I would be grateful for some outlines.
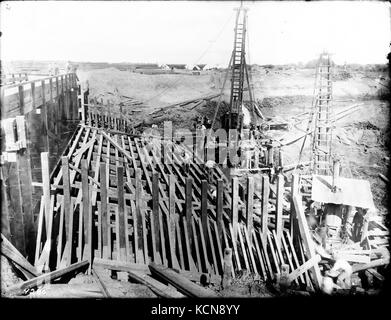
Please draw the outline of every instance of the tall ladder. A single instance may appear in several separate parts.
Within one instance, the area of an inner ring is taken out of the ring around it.
[[[241,109],[240,110],[243,99],[243,87],[245,75],[245,45],[246,29],[247,9],[242,7],[235,9],[237,11],[235,27],[235,34],[232,64],[231,91],[230,103],[231,109],[231,113],[240,113]]]
[[[312,154],[313,158],[312,167],[314,174],[328,175],[332,175],[332,160],[331,155],[332,133],[333,124],[332,95],[332,70],[330,54],[324,51],[320,56],[317,71],[316,82],[315,86],[317,93],[314,110],[315,114],[315,129],[313,137],[312,150]]]

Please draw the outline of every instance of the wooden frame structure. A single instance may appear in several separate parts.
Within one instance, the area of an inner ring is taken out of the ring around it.
[[[66,147],[69,140],[74,133],[79,121],[79,106],[78,95],[79,87],[76,74],[70,73],[1,87],[2,141],[1,173],[2,201],[2,233],[8,237],[18,250],[32,262],[34,255],[34,245],[37,229],[36,217],[37,217],[42,193],[41,152],[49,152],[50,156],[47,165],[52,170]]]
[[[212,182],[208,183],[201,164],[192,163],[186,174],[177,155],[183,151],[182,147],[170,142],[161,143],[163,151],[172,151],[174,161],[169,164],[159,160],[160,151],[157,145],[151,146],[141,137],[118,131],[110,133],[105,129],[81,124],[58,165],[52,173],[50,180],[44,179],[44,194],[41,205],[36,246],[35,265],[38,270],[55,269],[86,259],[92,261],[97,258],[120,261],[140,265],[152,262],[195,275],[207,274],[211,281],[217,281],[223,273],[224,248],[233,248],[232,276],[243,269],[256,274],[263,279],[274,279],[283,264],[289,265],[291,270],[295,270],[307,261],[307,248],[294,248],[290,225],[290,204],[283,199],[291,189],[285,185],[284,177],[280,175],[272,185],[268,175],[261,176],[261,189],[255,188],[252,176],[243,182],[236,177],[229,181],[218,166],[213,170]],[[309,288],[313,286],[310,274],[306,271],[294,281]],[[117,123],[114,118],[107,121]],[[90,118],[87,123],[94,125]],[[48,171],[44,175],[49,177]]]

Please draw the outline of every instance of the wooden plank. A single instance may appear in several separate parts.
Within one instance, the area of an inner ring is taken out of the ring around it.
[[[377,259],[365,264],[355,264],[352,268],[354,273],[357,272],[365,270],[382,266],[387,265],[388,265],[390,261],[390,257],[386,257],[384,258]]]
[[[107,288],[105,283],[104,270],[94,265],[93,264],[92,271],[93,275],[104,297],[107,298],[111,297],[111,296]]]
[[[238,180],[235,176],[233,179],[232,177],[232,190],[231,211],[231,215],[232,230],[233,230],[232,234],[232,238],[233,246],[235,247],[236,245],[238,229],[238,200],[239,196],[238,191],[239,193],[239,187]]]
[[[166,252],[165,241],[164,232],[163,217],[163,213],[161,212],[157,212],[160,214],[158,215],[159,221],[160,230],[159,228],[160,234],[161,252],[163,265],[167,266],[168,264],[166,256]]]
[[[244,243],[240,225],[238,225],[238,229],[237,231],[240,245],[242,253],[242,256],[244,260],[245,264],[245,269],[251,272],[247,255],[246,248]]]
[[[24,98],[24,90],[23,85],[19,85],[18,87],[19,99],[19,109],[20,115],[24,115],[25,112],[24,107],[25,109]]]
[[[152,273],[162,278],[169,283],[175,287],[180,292],[189,297],[199,297],[197,298],[206,297],[214,297],[217,295],[213,291],[200,287],[171,269],[151,263],[149,267]]]
[[[182,235],[180,229],[178,220],[175,220],[176,232],[178,246],[178,250],[180,259],[180,268],[185,271],[184,255],[182,243]]]
[[[246,210],[246,225],[248,233],[251,234],[253,226],[253,214],[254,186],[254,178],[252,177],[248,177],[247,180],[247,199]]]
[[[144,273],[149,273],[149,270],[148,265],[139,263],[133,263],[126,261],[113,260],[107,259],[103,259],[95,257],[93,262],[93,266],[96,266],[107,269],[121,271],[126,271],[130,270],[143,272]]]
[[[57,268],[60,268],[61,259],[62,255],[63,244],[64,226],[64,207],[63,202],[62,202],[60,210],[60,217],[58,234],[57,253]]]
[[[109,230],[110,221],[110,217],[107,210],[108,210],[107,201],[108,201],[107,194],[107,184],[106,167],[106,163],[100,162],[100,192],[101,202],[100,207],[101,211],[102,231],[101,230],[102,238],[102,258],[106,259],[109,258],[109,236],[110,228]]]
[[[171,220],[169,216],[165,216],[167,217],[167,234],[169,246],[169,252],[171,264],[171,267],[176,269],[179,268],[179,264],[176,258],[175,251],[175,244],[174,246],[175,240],[175,219],[172,219],[174,224],[172,227],[170,219]]]
[[[36,103],[35,87],[35,82],[31,82],[31,95],[32,107],[35,113]],[[4,101],[3,99],[2,101]]]
[[[263,257],[258,243],[254,229],[252,231],[252,237],[254,244],[255,242],[255,247],[259,262],[259,263],[261,267],[261,271],[263,278],[264,281],[265,279],[266,281],[267,277],[265,266],[263,261]]]
[[[185,216],[183,218],[183,226],[185,243],[187,256],[187,259],[190,271],[196,271],[196,268],[192,257],[192,253],[190,243],[188,231],[187,220]]]
[[[152,182],[152,202],[151,225],[152,248],[152,261],[156,263],[162,263],[158,261],[158,252],[161,245],[160,241],[159,210],[159,173],[154,172]]]
[[[204,241],[207,248],[211,247],[210,246],[210,242],[207,229],[208,227],[208,203],[207,199],[208,195],[208,184],[206,180],[202,180],[201,183],[201,216],[202,228],[202,232],[205,237]]]
[[[229,223],[229,230],[231,237],[232,246],[236,263],[236,268],[238,271],[242,270],[242,268],[239,257],[237,249],[236,241],[234,237],[233,229],[231,223]]]
[[[38,217],[37,230],[36,246],[35,253],[34,265],[37,265],[38,262],[41,249],[42,233],[43,224],[44,216],[44,207],[45,205],[43,196],[41,196],[40,209]]]
[[[101,204],[99,203],[96,204],[97,208],[96,210],[97,214],[97,249],[96,256],[100,257],[101,259],[102,255],[102,223],[101,208]]]
[[[304,248],[305,248],[308,260],[315,256],[315,249],[312,240],[311,236],[305,216],[304,210],[301,203],[301,198],[297,193],[294,197],[294,204],[297,216],[300,232]],[[314,284],[316,289],[320,288],[322,282],[322,278],[319,267],[316,263],[310,270],[313,276]]]
[[[38,276],[39,274],[35,267],[30,264],[23,256],[11,243],[2,233],[1,236],[1,254],[4,255],[22,268],[27,271],[30,278]]]
[[[230,248],[226,248],[224,251],[224,255],[223,274],[222,285],[223,289],[224,289],[228,288],[231,284],[232,280],[231,279],[231,270],[233,269],[232,262],[232,251]]]
[[[65,220],[65,229],[67,240],[67,250],[64,254],[65,265],[68,266],[71,264],[72,257],[73,231],[73,212],[71,204],[70,181],[69,168],[68,157],[64,156],[61,158],[62,164],[63,186],[63,201]]]
[[[83,159],[81,162],[82,182],[82,200],[83,210],[84,230],[85,248],[83,254],[86,260],[88,260],[91,264],[93,252],[92,245],[92,209],[90,205],[90,193],[88,181],[88,167],[87,160]]]
[[[186,218],[188,230],[187,231],[189,235],[189,240],[190,248],[193,246],[192,241],[193,241],[193,237],[191,225],[192,211],[192,189],[193,179],[191,178],[186,178]]]
[[[313,265],[318,265],[318,264],[321,260],[321,259],[320,255],[315,254],[317,255],[314,256],[296,269],[291,272],[288,276],[288,281],[291,282],[295,280],[306,271],[315,266]]]
[[[169,205],[168,228],[170,240],[170,252],[174,253],[176,252],[175,239],[175,219],[176,221],[175,206],[176,199],[175,192],[175,176],[171,173],[169,176],[169,186],[168,184],[169,192]]]
[[[143,251],[143,241],[142,218],[141,205],[142,194],[141,175],[141,171],[140,169],[136,169],[135,173],[136,179],[136,199],[135,203],[136,207],[136,215],[137,217],[135,223],[133,224],[137,226],[136,228],[137,234],[136,233],[137,239],[138,240],[134,242],[139,246],[135,248],[135,254],[137,258],[136,262],[140,262],[141,260],[144,264],[145,262],[145,258],[142,253]]]
[[[72,272],[80,269],[90,264],[86,259],[84,261],[73,264],[65,268],[46,273],[41,275],[37,277],[15,285],[7,289],[6,292],[9,295],[22,295],[24,291],[38,286],[44,283],[48,282],[52,282],[52,281]]]
[[[204,266],[204,272],[208,272],[210,268],[209,264],[207,246],[206,247],[205,235],[208,237],[208,233],[204,234],[204,227],[202,223],[199,218],[196,218],[199,226],[200,234],[201,248],[203,256]],[[207,222],[205,225],[205,230],[207,233],[208,226]]]
[[[127,228],[127,215],[125,215],[124,200],[124,184],[123,180],[124,168],[121,166],[117,166],[117,181],[118,203],[118,207],[119,229],[119,239],[116,240],[119,241],[120,249],[119,256],[120,254],[120,260],[126,260],[127,255],[128,253],[126,249],[126,243],[127,239],[125,237],[125,228]]]
[[[276,269],[278,275],[279,273],[280,275],[280,266],[283,262],[284,261],[279,261],[276,254],[277,249],[275,248],[270,235],[271,233],[272,232],[268,231],[267,236],[267,242],[269,246],[271,254],[273,259],[273,263]]]
[[[285,254],[288,260],[288,265],[289,263],[290,270],[294,270],[295,268],[293,261],[293,257],[292,253],[289,248],[285,239],[284,234],[281,239],[282,247],[285,252]],[[299,284],[298,280],[295,280],[296,284]],[[303,278],[302,280],[304,280]]]
[[[217,182],[217,194],[216,215],[217,229],[219,236],[220,242],[222,242],[223,234],[223,202],[224,192],[224,181],[220,178]]]
[[[173,289],[171,289],[166,285],[156,280],[144,273],[142,273],[138,271],[129,271],[131,270],[127,271],[130,277],[131,278],[138,283],[142,284],[149,288],[158,296],[164,298],[182,298],[185,296]]]
[[[276,235],[276,239],[275,239],[278,246],[281,246],[281,239],[283,232],[283,227],[284,227],[282,218],[283,214],[283,204],[284,182],[284,176],[280,173],[277,178],[277,185],[276,206],[276,222],[275,227]]]
[[[288,241],[287,242],[288,249],[292,254],[294,264],[296,268],[299,267],[300,263],[299,265],[298,257],[295,250],[291,236],[289,232],[285,231],[286,235]],[[304,275],[300,275],[299,277],[303,284],[305,284],[305,280],[303,276]]]
[[[270,189],[269,184],[269,177],[265,175],[263,176],[262,177],[262,243],[266,244],[267,240],[268,226],[268,205]]]
[[[49,156],[48,152],[45,152],[41,153],[41,169],[42,173],[43,193],[43,198],[45,206],[44,205],[45,211],[45,217],[46,233],[49,234],[49,227],[51,227],[49,222],[50,220],[51,213],[50,212],[50,183],[49,176],[50,178],[49,165]]]
[[[291,193],[290,212],[290,218],[289,222],[290,234],[292,234],[292,235],[296,233],[297,225],[297,221],[296,214],[294,210],[293,195],[299,192],[299,178],[298,174],[293,174],[292,176]]]
[[[277,242],[276,237],[276,232],[277,231],[273,230],[272,231],[273,238],[269,238],[272,240],[270,241],[274,240],[274,242],[278,258],[280,266],[281,265],[286,264],[284,258],[282,254],[281,247],[281,245]]]
[[[253,268],[253,272],[256,273],[258,273],[258,270],[255,261],[253,252],[253,248],[252,241],[251,241],[248,233],[247,228],[244,228],[245,240],[246,238],[247,243],[247,247],[250,257],[251,263]]]
[[[195,248],[196,256],[196,263],[199,272],[202,272],[202,264],[199,250],[199,246],[197,232],[195,225],[194,219],[195,218],[191,217],[191,223],[193,238],[193,243]]]
[[[52,240],[53,215],[52,212],[52,200],[50,195],[49,164],[49,157],[47,152],[43,152],[41,155],[41,166],[43,186],[43,197],[45,205],[45,215],[46,237],[46,241],[41,257],[43,257],[43,260],[39,259],[37,266],[38,270],[42,270],[45,266],[42,261],[49,258],[51,252]],[[53,200],[55,198],[52,196]]]
[[[216,222],[217,221],[213,221],[215,234],[216,235],[217,251],[218,254],[220,258],[218,261],[220,262],[220,264],[218,263],[215,264],[221,268],[216,267],[216,271],[218,274],[219,270],[221,274],[223,273],[223,269],[224,259],[222,245],[221,238],[222,240],[223,236],[219,234],[218,228]],[[210,230],[210,227],[207,228]]]

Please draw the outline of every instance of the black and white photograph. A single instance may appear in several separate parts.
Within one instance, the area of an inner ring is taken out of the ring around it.
[[[380,296],[387,291],[389,260],[390,114],[391,4],[385,1],[4,1],[0,3],[1,117],[1,300],[44,299],[144,299],[149,301],[148,319],[224,316],[230,318],[245,312],[243,304],[226,298],[282,298]],[[175,306],[177,301],[192,301],[206,297],[217,303]]]

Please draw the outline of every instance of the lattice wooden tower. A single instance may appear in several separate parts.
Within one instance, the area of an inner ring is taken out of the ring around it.
[[[316,98],[313,111],[314,111],[315,128],[313,137],[312,148],[313,165],[312,169],[314,174],[330,175],[332,171],[331,147],[332,141],[333,116],[332,107],[332,70],[330,54],[324,51],[320,56],[317,68],[316,80],[315,84]]]

